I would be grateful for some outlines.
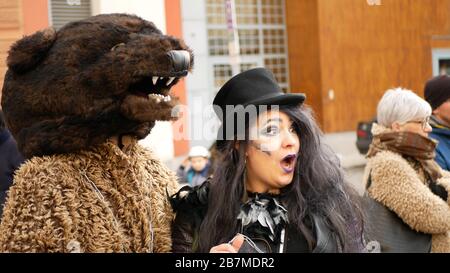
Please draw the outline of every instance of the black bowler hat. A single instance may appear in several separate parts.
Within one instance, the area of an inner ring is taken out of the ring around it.
[[[218,133],[217,143],[219,147],[224,140],[232,140],[236,134],[236,114],[240,108],[227,114],[227,105],[234,106],[243,106],[242,108],[252,105],[257,107],[262,105],[273,106],[283,106],[288,105],[299,106],[305,101],[305,95],[300,93],[290,94],[284,94],[276,81],[272,73],[268,70],[264,68],[257,68],[245,71],[235,76],[225,83],[215,97],[213,103],[215,111],[222,123]],[[226,124],[232,120],[234,118],[234,128],[227,128]]]

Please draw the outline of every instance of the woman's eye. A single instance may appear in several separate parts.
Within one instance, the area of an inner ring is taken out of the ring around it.
[[[278,127],[274,126],[271,126],[267,127],[267,128],[263,130],[263,132],[265,135],[269,135],[269,136],[278,134],[279,130]]]
[[[294,126],[291,126],[289,129],[290,132],[292,133],[296,133],[296,130]]]

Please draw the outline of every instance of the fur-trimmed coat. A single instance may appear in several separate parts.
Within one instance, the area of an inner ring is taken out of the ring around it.
[[[431,192],[427,184],[426,176],[420,164],[405,159],[399,154],[389,151],[383,151],[368,159],[368,161],[365,171],[364,181],[368,181],[369,173],[371,177],[371,185],[367,190],[370,197],[381,203],[393,211],[407,224],[415,230],[432,235],[432,252],[450,252],[450,197],[446,202],[440,197]],[[450,173],[443,170],[443,177],[435,181],[450,193]],[[389,130],[375,123],[372,131],[374,135],[380,134]]]
[[[4,211],[4,217],[0,225],[0,252],[171,252],[171,235],[170,226],[174,216],[167,195],[174,193],[177,187],[176,177],[148,152],[134,141],[127,148],[121,149],[111,142],[99,145],[91,149],[75,153],[40,157],[35,157],[25,163],[17,172]]]

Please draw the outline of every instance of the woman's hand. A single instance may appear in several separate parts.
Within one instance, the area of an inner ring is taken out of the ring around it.
[[[245,240],[243,235],[239,234],[238,233],[230,242],[230,243],[221,244],[213,247],[210,249],[210,253],[237,253],[241,247],[244,241]]]
[[[190,161],[189,157],[186,157],[181,164],[181,167],[182,165],[184,169],[185,167],[185,169],[189,167],[190,163]]]

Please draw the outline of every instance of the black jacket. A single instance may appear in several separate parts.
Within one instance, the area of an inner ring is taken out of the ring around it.
[[[4,205],[8,189],[12,185],[14,172],[21,164],[24,160],[24,159],[18,150],[16,142],[9,132],[9,131],[5,129],[1,129],[0,132],[0,220],[2,215]]]
[[[185,187],[181,189],[178,193],[171,197],[171,203],[173,208],[176,213],[176,217],[172,226],[172,252],[195,252],[194,246],[198,238],[198,234],[200,226],[206,214],[208,201],[209,181],[206,181],[202,186],[193,188]],[[310,216],[305,225],[313,228],[317,243],[313,251],[310,251],[306,240],[302,234],[295,229],[292,225],[288,225],[286,229],[286,241],[282,252],[295,253],[314,252],[318,253],[323,252],[333,253],[342,251],[336,235],[333,233],[319,217]],[[266,246],[264,249],[274,252],[279,252],[279,246],[273,245],[261,238],[252,238],[258,246],[261,241],[265,241],[261,243]]]

